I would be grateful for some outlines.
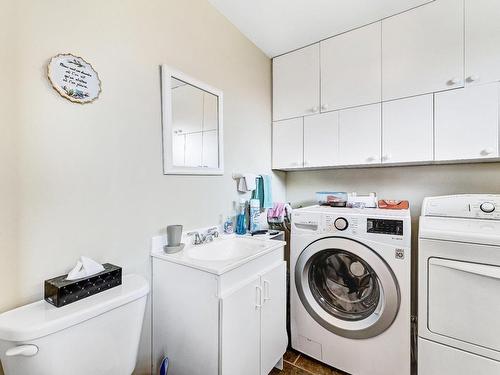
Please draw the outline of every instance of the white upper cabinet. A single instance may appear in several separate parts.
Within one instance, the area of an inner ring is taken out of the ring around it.
[[[498,157],[498,146],[499,140],[498,136],[499,118],[499,88],[497,83],[483,85],[435,94],[435,160],[447,160],[470,159]]]
[[[319,44],[315,44],[308,47],[277,57],[273,59],[273,120],[275,121],[312,114],[319,112],[320,98],[319,99],[320,74],[319,51]]]
[[[465,42],[466,50],[465,48],[466,85],[473,85],[491,82],[500,80],[500,1],[496,0],[466,0],[465,7],[465,34],[466,38]]]
[[[451,89],[464,86],[464,21],[464,7],[463,0],[439,0],[389,18],[382,21],[382,90],[383,100],[395,99]]]
[[[433,94],[426,95],[386,102],[383,103],[382,116],[383,131],[382,150],[382,163],[433,161]]]
[[[340,35],[321,42],[321,111],[333,110],[381,102],[381,21]]]
[[[303,118],[296,118],[273,123],[272,156],[272,160],[273,168],[279,169],[282,168],[297,168],[303,166]]]
[[[381,104],[376,104],[339,111],[339,164],[347,165],[372,164],[381,162]]]
[[[304,167],[313,167],[330,166],[338,164],[339,124],[339,112],[335,111],[314,116],[304,117]]]

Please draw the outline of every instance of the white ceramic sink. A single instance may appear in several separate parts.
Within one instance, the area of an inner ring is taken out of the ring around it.
[[[283,249],[285,242],[283,241],[243,236],[229,235],[221,235],[220,237],[211,242],[205,244],[197,245],[190,243],[188,238],[184,239],[187,243],[183,250],[173,254],[166,254],[163,250],[163,245],[152,250],[152,256],[158,258],[171,262],[184,265],[204,271],[219,275],[236,268],[246,263],[270,253],[276,250],[281,251],[279,257],[283,257]]]
[[[234,237],[231,238],[219,240],[205,244],[193,246],[187,249],[186,250],[186,255],[193,259],[205,261],[225,261],[245,258],[260,252],[267,247],[269,247],[269,244],[262,241],[246,238]]]

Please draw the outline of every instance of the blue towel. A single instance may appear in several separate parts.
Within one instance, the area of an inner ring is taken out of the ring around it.
[[[261,208],[273,208],[272,190],[271,183],[271,177],[268,175],[260,175],[261,178],[258,178],[256,182],[256,188],[253,192],[252,199],[259,199]]]

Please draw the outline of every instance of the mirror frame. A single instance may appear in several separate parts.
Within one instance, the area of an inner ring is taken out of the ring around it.
[[[223,95],[222,91],[189,76],[165,64],[161,66],[161,83],[162,105],[162,144],[163,166],[163,174],[168,175],[224,175],[223,142]],[[177,166],[173,165],[173,138],[172,131],[173,127],[172,112],[171,78],[175,78],[202,90],[217,96],[218,108],[218,150],[219,168],[187,167]]]

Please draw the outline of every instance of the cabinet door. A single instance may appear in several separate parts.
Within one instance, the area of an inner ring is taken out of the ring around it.
[[[367,106],[339,111],[339,154],[340,164],[347,165],[354,165],[376,163],[381,163],[381,104],[376,104]]]
[[[286,318],[286,262],[282,262],[280,265],[270,270],[261,277],[263,293],[263,303],[261,317],[261,374],[266,375],[269,373],[285,352],[287,347]]]
[[[382,116],[383,139],[382,144],[382,162],[387,163],[408,162],[429,161],[433,160],[433,94],[392,101],[383,103]]]
[[[435,160],[449,160],[498,157],[499,96],[498,90],[498,84],[495,83],[435,94]]]
[[[246,283],[241,287],[230,294],[222,297],[221,302],[221,375],[232,375],[236,374],[247,375],[255,375],[260,373],[260,321],[262,293],[262,289],[260,285],[260,276]],[[193,348],[194,354],[197,348]]]
[[[373,24],[348,32],[321,42],[321,111],[333,110],[380,102],[381,94],[381,21]]]
[[[500,5],[500,1],[496,0],[466,0],[465,7],[465,18],[466,22],[465,26],[466,48],[465,54],[466,58],[466,85],[473,85],[491,82],[500,80]]]
[[[422,94],[440,91],[463,86],[464,69],[463,64],[464,57],[463,22],[463,0],[439,0],[386,19],[382,21],[382,88],[383,100],[395,99]]]
[[[339,125],[338,112],[331,112],[312,116],[304,117],[304,166],[309,167],[332,166],[338,164],[338,149]]]
[[[315,113],[319,111],[319,91],[320,81],[319,44],[315,44],[308,47],[277,57],[273,59],[273,120],[276,121]]]
[[[272,143],[273,147],[273,168],[277,169],[284,168],[295,168],[303,166],[303,118],[297,118],[273,123],[273,139]]]
[[[203,114],[204,108],[203,95],[203,91],[195,87],[188,84],[183,84],[172,89],[172,123],[173,130],[179,134],[182,133],[189,133],[202,131],[203,123]]]

